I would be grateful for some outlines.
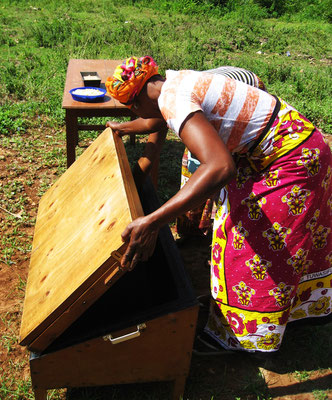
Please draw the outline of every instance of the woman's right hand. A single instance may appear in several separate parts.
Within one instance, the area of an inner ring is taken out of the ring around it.
[[[121,267],[130,271],[134,268],[139,261],[147,261],[152,255],[155,248],[159,230],[158,224],[151,223],[151,217],[149,216],[140,217],[136,219],[128,225],[121,235],[123,241],[128,243],[128,246],[121,260]]]

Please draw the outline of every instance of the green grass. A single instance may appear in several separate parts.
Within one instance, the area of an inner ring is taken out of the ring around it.
[[[306,380],[310,379],[310,373],[307,371],[295,371],[294,374],[295,378],[301,382],[304,381],[308,381]]]
[[[158,62],[162,73],[169,68],[177,69],[188,68],[200,70],[225,65],[240,66],[251,69],[264,79],[270,91],[279,95],[302,111],[326,132],[331,134],[331,28],[325,17],[312,23],[311,19],[290,22],[291,14],[284,14],[282,19],[270,18],[273,13],[268,7],[262,7],[262,1],[211,2],[205,1],[129,1],[120,7],[111,0],[90,2],[86,1],[75,2],[37,0],[32,6],[25,2],[4,0],[0,9],[0,20],[4,27],[0,44],[0,93],[1,97],[0,122],[0,134],[11,134],[19,129],[24,130],[30,125],[35,125],[38,117],[48,116],[42,123],[53,126],[62,126],[64,117],[61,102],[67,63],[70,58],[124,58],[130,55],[152,54]],[[293,8],[288,0],[288,10]]]

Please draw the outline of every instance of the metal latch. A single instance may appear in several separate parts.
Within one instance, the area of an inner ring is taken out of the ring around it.
[[[144,323],[137,325],[137,330],[128,334],[114,338],[113,337],[110,333],[110,335],[103,336],[103,338],[105,341],[110,340],[112,344],[116,344],[129,340],[133,339],[139,336],[140,336],[141,332],[142,331],[146,328],[146,324]]]

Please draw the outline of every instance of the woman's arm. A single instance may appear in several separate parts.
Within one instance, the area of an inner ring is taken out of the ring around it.
[[[147,175],[151,174],[151,178],[156,188],[158,177],[159,159],[161,150],[167,134],[167,127],[159,130],[158,132],[150,133],[143,154],[135,165],[133,169],[133,175],[135,182],[138,187],[142,185]]]
[[[165,121],[160,118],[150,118],[148,119],[138,118],[133,120],[121,123],[113,121],[109,121],[106,123],[106,127],[110,127],[118,136],[123,137],[121,136],[140,134],[147,134],[159,131],[160,130],[165,129],[166,125]]]
[[[159,229],[163,225],[171,221],[177,216],[185,212],[198,206],[212,194],[219,190],[231,180],[235,175],[236,168],[232,157],[226,146],[212,125],[211,125],[202,112],[196,112],[184,123],[180,133],[181,139],[191,152],[195,154],[201,164],[192,176],[179,192],[161,207],[152,213],[144,217],[138,218],[128,225],[122,235],[122,239],[129,244],[121,262],[122,267],[131,269],[141,260],[146,261],[153,253]]]

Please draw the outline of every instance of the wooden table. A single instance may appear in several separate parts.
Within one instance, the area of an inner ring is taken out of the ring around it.
[[[73,100],[69,90],[78,87],[84,86],[80,72],[89,72],[96,71],[101,78],[101,87],[105,88],[105,82],[108,76],[112,76],[113,72],[117,65],[121,64],[122,60],[102,60],[70,59],[68,65],[65,85],[62,106],[66,111],[66,137],[67,159],[67,168],[75,161],[75,149],[78,143],[79,138],[78,133],[79,130],[104,130],[106,125],[94,125],[78,124],[78,117],[121,117],[125,116],[133,118],[135,116],[129,109],[119,102],[108,95],[105,96],[104,101],[96,103],[91,103],[81,102]]]

